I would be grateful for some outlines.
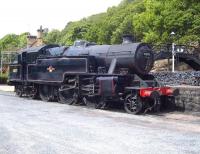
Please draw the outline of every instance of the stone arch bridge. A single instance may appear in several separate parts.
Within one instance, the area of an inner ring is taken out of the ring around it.
[[[193,47],[189,46],[180,45],[176,45],[175,48],[175,59],[181,62],[183,62],[187,64],[192,68],[197,71],[199,71],[200,69],[200,49],[198,48]],[[154,57],[155,61],[160,60],[167,59],[171,59],[172,57],[172,49],[171,45],[165,45],[161,46],[153,46],[153,48],[155,52]]]

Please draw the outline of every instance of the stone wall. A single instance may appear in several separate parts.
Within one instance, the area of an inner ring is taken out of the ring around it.
[[[178,86],[180,87],[175,87],[178,88],[180,91],[180,95],[176,97],[175,102],[177,109],[184,111],[191,111],[200,112],[200,87],[198,86],[199,87],[191,86]]]

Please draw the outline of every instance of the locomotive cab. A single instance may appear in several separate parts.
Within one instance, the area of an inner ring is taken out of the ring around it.
[[[16,57],[16,60],[12,63],[10,65],[9,80],[9,84],[12,84],[10,85],[17,83],[22,83],[27,80],[27,75],[28,65],[33,64],[35,64],[38,58],[41,57],[48,56],[50,55],[50,51],[49,49],[57,47],[60,47],[57,45],[43,45],[45,46],[35,47],[34,47],[22,50]],[[51,53],[53,53],[52,50]]]

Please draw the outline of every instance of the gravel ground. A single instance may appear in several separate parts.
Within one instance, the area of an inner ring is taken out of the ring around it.
[[[173,72],[175,73],[169,72],[156,72],[151,74],[154,75],[159,82],[170,85],[183,85],[183,84],[185,85],[200,86],[200,71],[188,71],[184,72]]]
[[[105,154],[135,154],[133,153],[150,154],[174,153],[181,154],[200,154],[200,117],[192,115],[177,113],[172,113],[156,115],[135,116],[123,113],[90,109],[77,106],[71,106],[54,103],[47,103],[40,101],[35,101],[24,98],[15,97],[13,93],[4,92],[0,92],[0,154]]]

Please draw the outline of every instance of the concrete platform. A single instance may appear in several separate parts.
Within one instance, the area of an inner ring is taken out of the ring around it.
[[[0,91],[13,92],[14,90],[14,86],[4,85],[0,85]]]
[[[13,92],[6,92],[0,91],[0,154],[200,154],[200,117],[184,114],[186,113],[173,113],[154,115],[144,115],[139,116],[118,112],[91,109],[80,106],[73,106],[56,103],[49,103],[36,100],[32,100],[27,98],[21,98],[14,96]]]

